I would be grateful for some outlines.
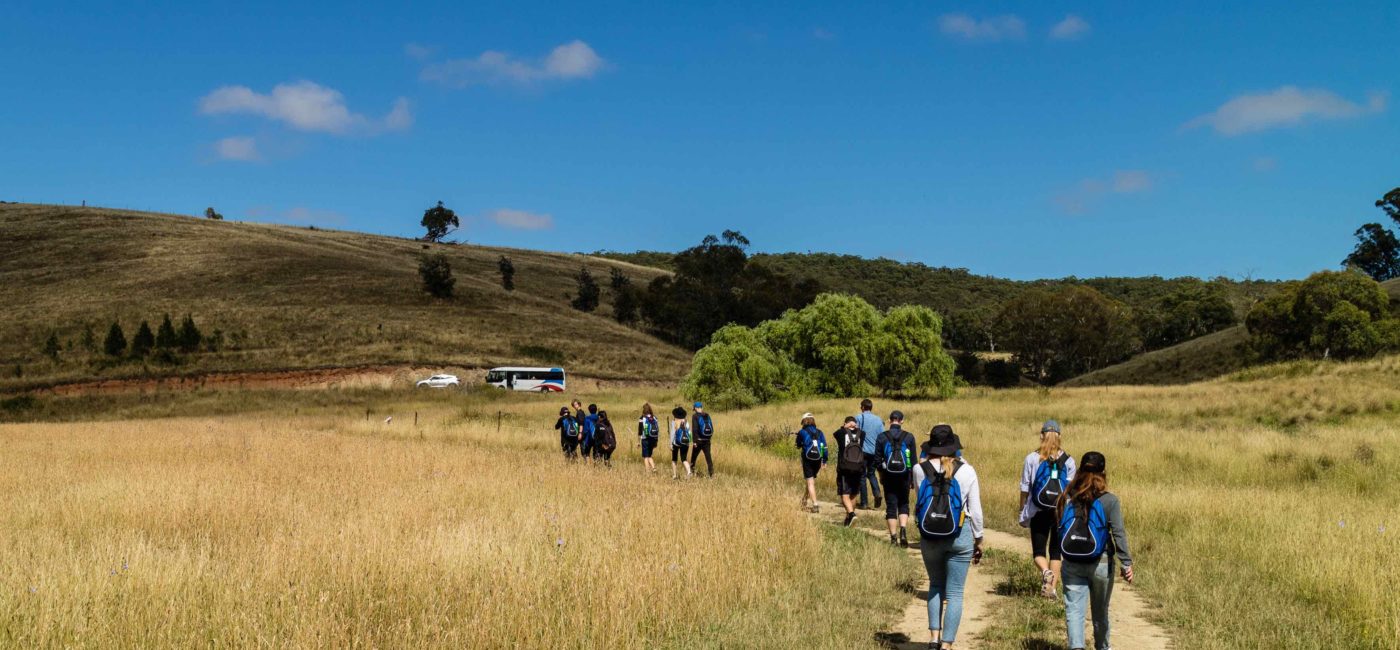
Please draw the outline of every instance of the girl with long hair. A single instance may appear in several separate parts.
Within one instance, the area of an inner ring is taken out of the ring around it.
[[[977,473],[958,454],[962,444],[948,424],[934,426],[922,449],[925,460],[914,467],[912,477],[920,498],[917,510],[921,553],[929,578],[928,603],[928,625],[931,640],[928,647],[935,650],[952,648],[956,638],[962,613],[966,578],[971,563],[980,562],[983,533],[983,517]],[[948,510],[940,512],[935,495],[940,495]],[[931,530],[929,525],[939,525],[947,528]],[[931,514],[944,516],[930,518]]]
[[[1065,486],[1073,480],[1076,469],[1075,460],[1062,449],[1060,424],[1054,420],[1048,420],[1041,426],[1039,447],[1025,457],[1020,482],[1020,525],[1030,529],[1034,565],[1040,570],[1042,579],[1041,596],[1051,599],[1055,598],[1057,577],[1060,572],[1062,559],[1059,541],[1055,535],[1056,519],[1055,507]]]
[[[644,403],[639,417],[637,430],[641,446],[641,450],[644,466],[650,473],[654,474],[656,470],[653,454],[659,440],[659,423],[654,415],[651,403]]]
[[[1060,541],[1064,558],[1061,570],[1064,593],[1068,646],[1073,650],[1085,650],[1084,624],[1087,603],[1092,612],[1095,650],[1106,650],[1110,647],[1108,610],[1113,588],[1115,560],[1121,563],[1121,575],[1129,584],[1135,579],[1120,500],[1107,490],[1106,459],[1102,453],[1090,451],[1082,457],[1078,472],[1063,493],[1056,511],[1058,524],[1056,534]]]

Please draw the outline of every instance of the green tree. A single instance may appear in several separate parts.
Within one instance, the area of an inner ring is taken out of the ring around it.
[[[113,322],[110,327],[104,342],[104,351],[108,356],[115,357],[121,356],[127,350],[127,340],[122,329],[118,323]]]
[[[586,313],[595,311],[599,304],[601,292],[598,285],[587,267],[581,266],[576,278],[576,293],[571,302],[571,306],[575,309]]]
[[[1343,261],[1344,266],[1358,269],[1377,281],[1383,281],[1400,277],[1400,242],[1392,231],[1376,223],[1369,223],[1361,226],[1355,233],[1358,242],[1355,248]]]
[[[498,261],[498,268],[501,279],[502,287],[507,291],[513,291],[515,287],[514,280],[515,269],[511,259],[505,256],[501,256]]]
[[[1086,285],[1067,285],[1053,290],[1037,289],[1026,292],[1006,304],[998,320],[1003,328],[1002,338],[1007,348],[1015,350],[1015,359],[1034,379],[1054,383],[1121,361],[1139,348],[1138,334],[1127,306]]]
[[[155,348],[161,350],[172,350],[178,346],[178,337],[172,321],[169,314],[165,314],[161,323],[157,328],[155,340]]]
[[[427,230],[423,240],[433,242],[440,242],[444,237],[452,232],[461,225],[458,217],[453,210],[445,207],[442,201],[438,201],[437,205],[425,211],[420,224]]]
[[[212,207],[207,207],[203,215],[208,219],[213,220],[222,220],[224,219],[223,215],[219,213]]]
[[[1321,357],[1352,358],[1368,356],[1397,346],[1394,334],[1400,328],[1400,324],[1389,309],[1389,297],[1379,283],[1357,271],[1325,271],[1314,274],[1302,282],[1290,284],[1252,309],[1245,320],[1254,348],[1263,359],[1286,359],[1302,357]]]
[[[638,290],[629,277],[622,273],[619,268],[613,267],[610,273],[610,286],[614,295],[613,299],[614,317],[620,324],[631,324],[637,320],[640,306],[640,299]]]
[[[1235,324],[1237,320],[1235,310],[1225,289],[1220,283],[1195,280],[1165,295],[1152,308],[1135,311],[1134,318],[1146,349],[1158,349],[1215,332]]]
[[[704,401],[720,408],[743,408],[765,403],[784,401],[808,394],[810,390],[806,373],[788,357],[770,347],[754,329],[733,323],[714,332],[711,343],[695,353],[690,371],[681,383],[681,391],[690,398]]]
[[[932,309],[916,305],[905,305],[891,308],[881,320],[877,342],[879,366],[875,383],[887,394],[898,392],[909,395],[919,395],[946,398],[952,396],[955,385],[955,362],[942,346],[942,320]]]
[[[1398,224],[1400,224],[1400,187],[1396,187],[1389,191],[1380,199],[1375,202],[1375,206],[1379,208]]]
[[[58,361],[61,348],[56,332],[52,332],[46,341],[43,351],[45,355],[49,357],[54,363]]]
[[[154,347],[156,341],[148,322],[143,320],[140,324],[138,331],[133,338],[131,344],[131,352],[132,356],[141,357],[147,355]]]
[[[426,255],[421,258],[418,269],[423,289],[433,297],[443,299],[453,297],[455,282],[450,263],[444,255],[438,254],[436,255]]]
[[[180,327],[178,334],[178,346],[181,352],[188,354],[197,351],[203,340],[202,334],[196,325],[191,315],[187,314]]]

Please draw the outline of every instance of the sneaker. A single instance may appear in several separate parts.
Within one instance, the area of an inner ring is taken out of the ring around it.
[[[899,543],[901,547],[908,548],[909,544],[907,537],[907,532],[905,528],[901,528],[898,535],[899,539]]]
[[[1041,596],[1052,600],[1056,598],[1054,583],[1054,575],[1051,570],[1047,569],[1042,571],[1042,581]]]
[[[856,517],[856,514],[852,512],[853,513],[847,513],[843,525],[845,527],[851,527],[852,523]]]
[[[883,504],[883,500],[881,496],[875,496],[874,509],[879,509]]]
[[[810,508],[810,512],[815,514],[819,514],[820,510],[819,506],[817,504],[813,504]]]
[[[897,546],[898,544],[898,539],[896,535],[894,534],[890,534],[890,541],[891,545]]]

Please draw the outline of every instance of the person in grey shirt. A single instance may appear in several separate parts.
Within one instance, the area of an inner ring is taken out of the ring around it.
[[[1117,496],[1107,491],[1106,459],[1102,453],[1090,451],[1083,456],[1075,476],[1062,495],[1059,510],[1061,515],[1056,536],[1066,535],[1064,509],[1072,503],[1077,512],[1090,510],[1096,500],[1102,508],[1108,534],[1103,555],[1091,561],[1078,561],[1066,555],[1061,570],[1064,592],[1068,647],[1074,650],[1086,650],[1084,628],[1086,603],[1092,611],[1095,650],[1107,650],[1111,647],[1109,638],[1110,628],[1108,610],[1113,588],[1115,560],[1122,564],[1121,575],[1130,585],[1134,579],[1133,566],[1120,502]]]
[[[874,508],[879,509],[882,505],[882,496],[876,468],[875,447],[878,438],[885,430],[884,422],[878,416],[873,413],[873,402],[867,398],[860,403],[860,412],[856,417],[856,427],[865,432],[865,436],[862,447],[866,460],[866,469],[864,477],[860,482],[860,488],[859,509],[865,509],[869,508],[868,494],[873,493],[874,499]]]

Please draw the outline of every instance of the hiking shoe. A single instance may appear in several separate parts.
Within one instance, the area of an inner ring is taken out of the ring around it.
[[[896,535],[894,534],[890,534],[890,541],[891,545],[897,546],[898,544],[898,539]]]
[[[879,509],[883,504],[883,500],[881,496],[875,496],[874,509]]]
[[[908,542],[906,529],[901,528],[898,535],[899,539],[899,543],[901,547],[908,548],[910,543]]]
[[[813,504],[809,509],[811,513],[817,514],[820,512],[820,508],[817,504]]]
[[[1053,600],[1056,596],[1054,584],[1054,575],[1051,570],[1047,569],[1042,571],[1042,581],[1041,596]]]
[[[853,513],[847,513],[843,525],[845,527],[851,527],[852,523],[856,517],[856,514],[852,512]]]

